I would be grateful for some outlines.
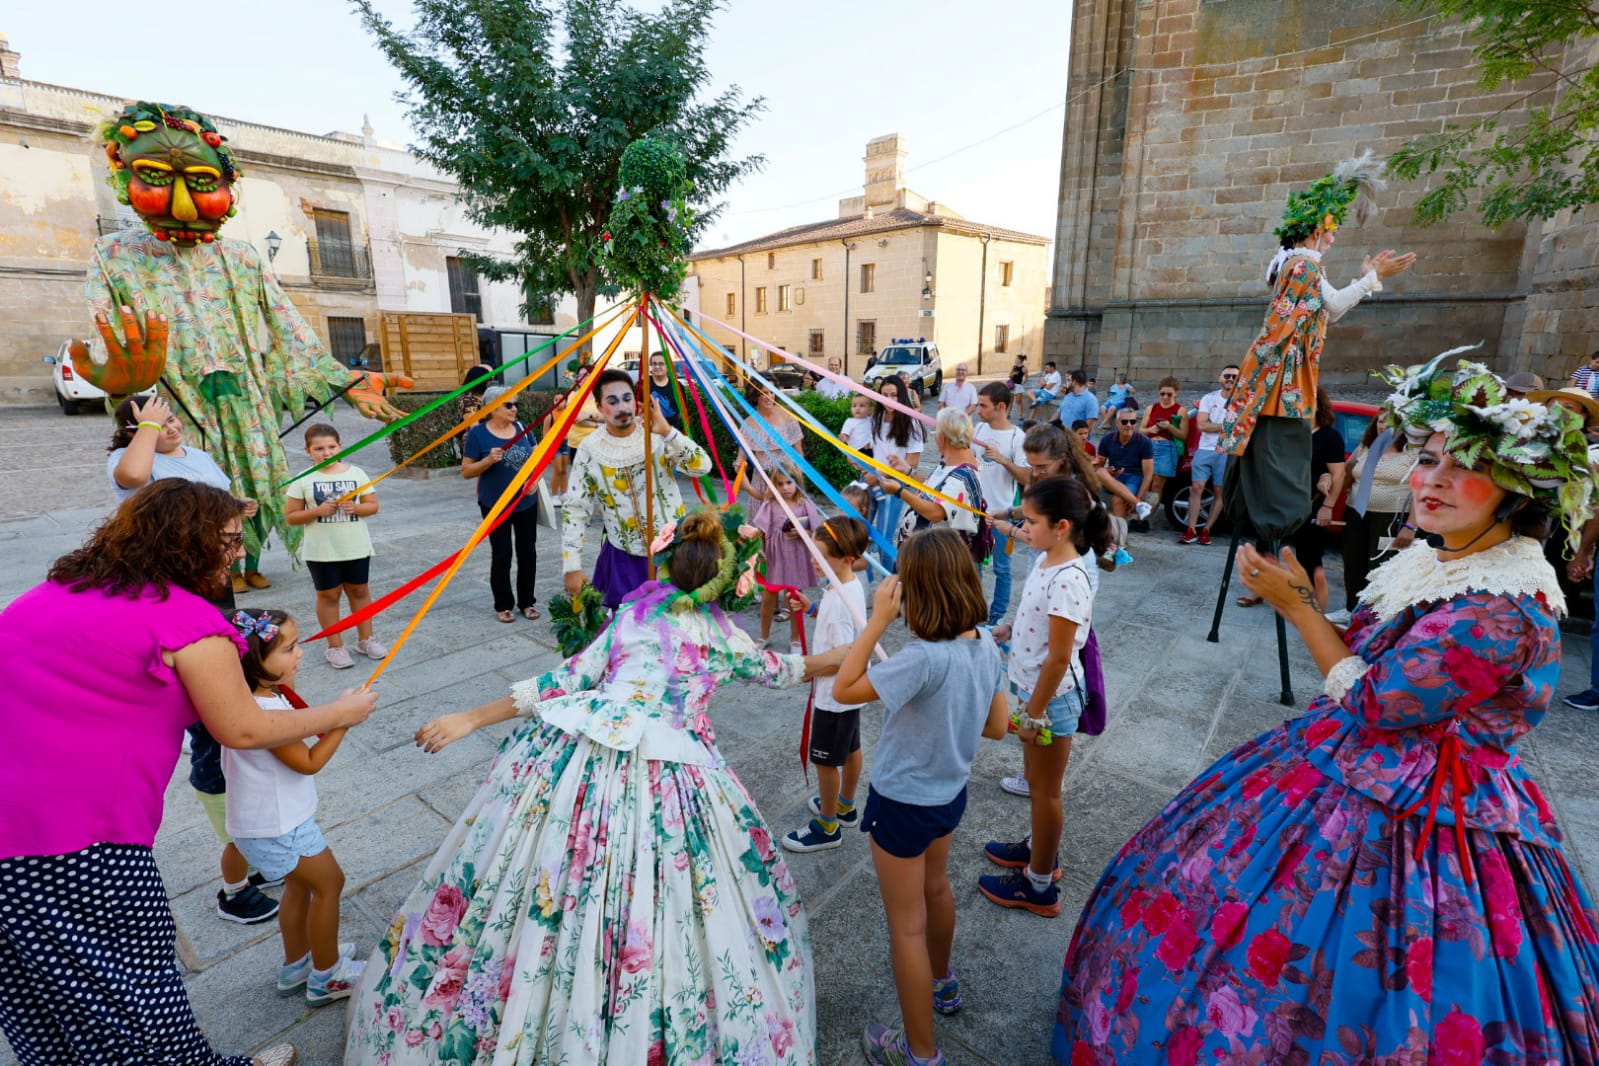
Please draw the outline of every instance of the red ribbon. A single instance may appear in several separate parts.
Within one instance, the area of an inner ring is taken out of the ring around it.
[[[1434,829],[1445,783],[1453,784],[1450,806],[1454,817],[1456,842],[1465,881],[1469,885],[1473,883],[1472,865],[1466,850],[1465,811],[1464,803],[1469,784],[1464,764],[1462,747],[1457,735],[1451,732],[1439,744],[1432,785],[1424,797],[1400,812],[1400,816],[1409,816],[1426,804],[1428,810],[1415,851],[1415,858],[1419,863],[1424,853],[1426,844]]]
[[[800,746],[800,758],[803,775],[808,783],[808,755],[812,716],[814,707],[817,681],[813,679],[810,688],[810,692],[804,714]],[[802,590],[795,586],[770,584],[760,574],[755,574],[756,583],[763,589],[780,595],[781,599],[786,600],[788,595],[803,595]],[[793,615],[797,626],[801,655],[809,655],[803,610]]]

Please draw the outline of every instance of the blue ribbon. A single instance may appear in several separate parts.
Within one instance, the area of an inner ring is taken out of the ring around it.
[[[890,561],[897,559],[897,553],[892,543],[863,516],[750,405],[741,391],[733,387],[707,359],[697,370],[701,381],[713,386],[723,386],[723,395],[731,398],[766,435],[826,497],[846,515],[862,521],[873,541],[877,543]],[[793,403],[757,371],[733,357],[720,345],[690,325],[688,329],[704,343],[715,347],[736,364],[748,370],[757,382],[790,404],[806,424],[831,434],[807,411]],[[688,344],[676,319],[663,313],[656,316],[657,326],[668,333],[668,341],[691,365],[698,356],[690,355]],[[727,420],[720,407],[712,405],[719,415]]]

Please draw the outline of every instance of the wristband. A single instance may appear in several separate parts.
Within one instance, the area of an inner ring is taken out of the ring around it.
[[[145,428],[155,428],[159,430],[165,429],[162,423],[151,421],[142,421],[138,423],[136,428],[140,429]]]

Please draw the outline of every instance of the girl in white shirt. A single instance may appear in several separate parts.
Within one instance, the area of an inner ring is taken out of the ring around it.
[[[309,746],[302,740],[269,750],[223,750],[223,769],[228,782],[226,827],[240,851],[268,880],[285,879],[278,917],[285,958],[277,977],[277,994],[290,997],[304,988],[306,1001],[314,1007],[350,997],[365,966],[349,957],[354,944],[339,944],[340,897],[345,878],[315,819],[317,795],[312,776],[325,766],[345,735],[342,728],[326,733]],[[262,709],[292,713],[305,706],[292,689],[303,653],[296,623],[287,613],[275,610],[239,610],[230,619],[248,646],[241,660],[246,679]]]

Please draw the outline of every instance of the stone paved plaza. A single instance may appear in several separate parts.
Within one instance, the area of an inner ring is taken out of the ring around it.
[[[1280,706],[1271,615],[1229,606],[1218,645],[1204,641],[1225,548],[1181,547],[1158,520],[1153,534],[1133,537],[1134,565],[1103,579],[1095,613],[1111,696],[1111,723],[1103,737],[1078,740],[1067,779],[1064,913],[1054,921],[994,907],[976,893],[975,879],[992,868],[979,853],[985,840],[1024,834],[1028,804],[999,791],[998,780],[1021,766],[1015,742],[983,744],[951,861],[960,912],[954,963],[962,978],[965,1008],[937,1024],[948,1060],[958,1066],[1045,1064],[1060,967],[1073,922],[1102,867],[1118,847],[1199,769],[1234,745],[1298,712],[1317,689],[1309,657],[1292,645],[1295,708]],[[482,778],[494,749],[515,723],[477,734],[432,757],[412,746],[414,729],[437,713],[465,708],[505,694],[507,683],[545,670],[556,661],[548,620],[501,625],[491,615],[486,548],[470,561],[378,684],[380,710],[348,739],[318,780],[321,823],[347,875],[342,931],[365,954]],[[172,782],[156,851],[179,927],[178,947],[199,1021],[221,1051],[239,1052],[285,1038],[299,1044],[306,1066],[337,1066],[342,1050],[343,1011],[277,997],[270,986],[281,955],[275,924],[245,928],[215,918],[218,846],[186,783],[186,759]],[[105,479],[105,419],[63,417],[55,408],[7,408],[0,424],[0,606],[42,578],[49,561],[77,544],[110,505]],[[852,832],[841,849],[790,858],[811,918],[817,974],[819,1062],[829,1066],[863,1062],[858,1037],[865,1022],[896,1018],[886,928],[865,838]],[[796,758],[804,693],[733,687],[720,694],[712,712],[721,748],[778,834],[801,825],[809,789]],[[452,475],[428,480],[390,479],[378,488],[383,511],[374,519],[373,591],[381,593],[459,547],[478,520],[472,484]],[[1599,738],[1599,718],[1557,706],[1521,748],[1535,775],[1545,784],[1588,885],[1599,871],[1599,795],[1585,750]],[[304,621],[313,618],[311,581],[277,550],[263,560],[274,589],[240,596],[240,605],[284,607]],[[309,648],[299,689],[314,702],[362,680],[365,669],[335,673]],[[541,537],[540,602],[560,588],[559,548],[553,533]],[[1585,687],[1588,640],[1567,638],[1564,693]],[[379,620],[378,636],[392,641],[421,595]],[[373,426],[341,409],[336,419],[348,442]],[[391,465],[381,447],[357,459],[374,474]],[[864,718],[868,763],[880,718],[869,710]],[[113,635],[62,633],[87,648]],[[0,1042],[0,1063],[15,1062]]]

